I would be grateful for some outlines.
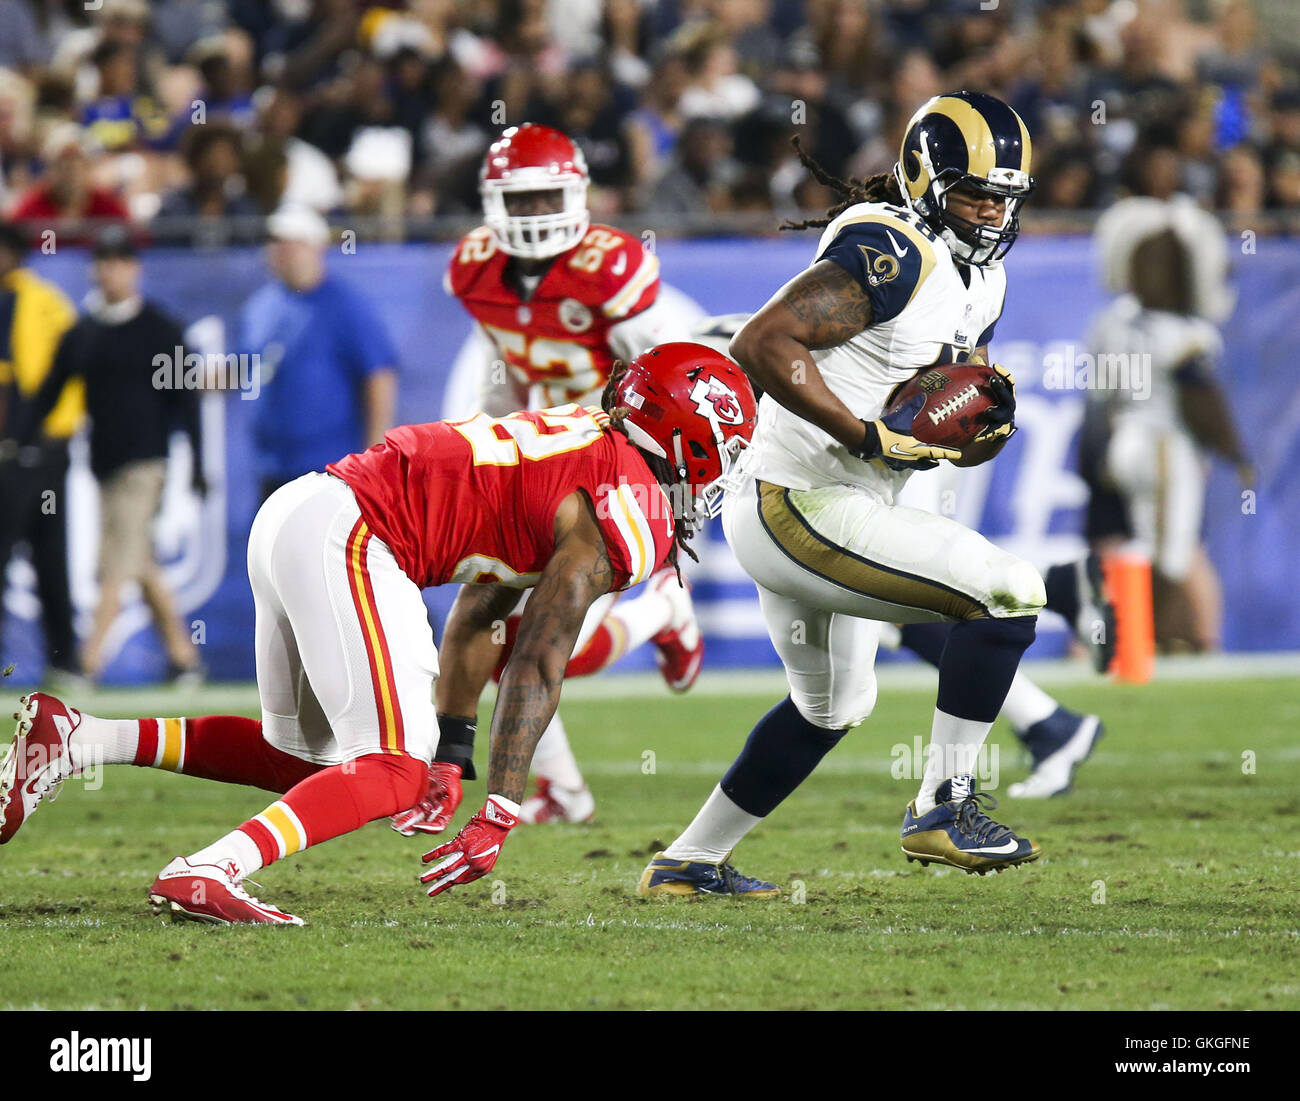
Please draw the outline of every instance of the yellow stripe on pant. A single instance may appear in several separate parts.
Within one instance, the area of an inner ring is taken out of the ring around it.
[[[788,489],[759,481],[757,485],[759,517],[766,531],[785,554],[805,569],[844,588],[870,598],[901,606],[932,610],[954,619],[989,618],[989,613],[985,606],[973,598],[934,581],[874,563],[818,534],[791,503]]]
[[[305,845],[305,838],[295,816],[291,817],[290,812],[283,802],[278,801],[269,807],[258,817],[279,840],[282,850],[282,856],[289,856],[300,850]]]
[[[184,734],[184,720],[179,718],[166,718],[162,720],[163,745],[158,767],[175,772],[180,772],[183,766]]]

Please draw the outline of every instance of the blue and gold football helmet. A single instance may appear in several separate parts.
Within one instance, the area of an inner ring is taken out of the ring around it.
[[[1035,185],[1030,173],[1031,141],[1025,124],[1012,108],[992,95],[962,91],[934,97],[919,108],[909,122],[893,173],[906,202],[944,240],[958,261],[981,266],[999,262],[1014,242],[1019,232],[1018,210]],[[947,192],[959,184],[1007,202],[1001,224],[982,224],[963,219],[947,209]]]

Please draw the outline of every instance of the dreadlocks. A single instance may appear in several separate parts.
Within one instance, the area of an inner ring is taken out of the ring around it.
[[[812,228],[824,228],[849,207],[861,203],[874,203],[883,202],[904,206],[904,200],[896,179],[890,172],[879,173],[863,180],[845,179],[831,175],[812,157],[801,148],[797,135],[792,141],[800,161],[815,180],[843,197],[843,201],[829,209],[824,217],[795,223],[788,221],[779,226],[780,230],[800,230]]]
[[[601,408],[609,416],[610,428],[626,435],[626,429],[623,423],[630,411],[626,406],[614,406],[614,396],[619,383],[627,370],[627,364],[620,360],[615,360],[609,379],[601,397]],[[673,493],[674,487],[682,486],[672,465],[667,459],[638,449],[655,480],[663,487],[671,502],[682,494],[680,489]],[[680,583],[679,550],[684,552],[693,560],[698,561],[698,556],[688,544],[693,532],[687,518],[679,517],[675,508],[673,544],[667,559],[676,572]]]

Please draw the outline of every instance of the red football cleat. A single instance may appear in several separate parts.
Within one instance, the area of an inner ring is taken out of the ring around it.
[[[149,890],[149,899],[155,914],[161,914],[164,907],[169,907],[173,917],[222,925],[247,923],[305,925],[303,920],[261,902],[247,893],[233,874],[233,864],[230,868],[209,864],[191,864],[185,857],[176,857],[161,871]]]
[[[650,581],[671,603],[673,610],[668,626],[651,639],[656,651],[656,660],[662,676],[670,689],[679,693],[687,691],[697,680],[703,662],[704,646],[689,589],[680,584],[674,569],[663,569]]]
[[[536,793],[521,804],[519,816],[520,824],[544,824],[564,822],[588,822],[594,817],[594,799],[586,786],[576,791],[558,787],[545,778],[538,778]]]
[[[53,801],[64,781],[74,774],[69,747],[69,738],[82,720],[81,714],[50,695],[36,691],[20,699],[21,709],[13,715],[18,721],[15,737],[0,764],[0,844],[8,843],[44,798]]]

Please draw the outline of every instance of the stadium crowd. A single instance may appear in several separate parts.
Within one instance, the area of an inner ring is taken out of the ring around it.
[[[1094,210],[1127,193],[1189,194],[1204,206],[1244,215],[1300,209],[1300,45],[1266,31],[1260,10],[1280,11],[1267,0],[531,0],[223,0],[0,0],[0,211],[30,227],[68,216],[126,220],[161,227],[175,217],[225,225],[266,215],[284,202],[307,204],[328,215],[404,220],[476,214],[478,167],[487,144],[504,126],[528,120],[551,124],[576,138],[590,164],[594,217],[640,214],[662,225],[734,212],[789,214],[826,207],[827,192],[803,170],[789,142],[794,132],[831,173],[864,176],[890,168],[906,121],[917,104],[946,89],[969,86],[1004,97],[1021,112],[1035,140],[1036,210]]]

